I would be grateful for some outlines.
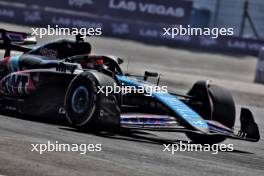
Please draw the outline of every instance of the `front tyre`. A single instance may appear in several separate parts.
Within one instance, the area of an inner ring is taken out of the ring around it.
[[[189,105],[191,106],[202,116],[206,119],[209,120],[213,120],[219,122],[228,127],[232,129],[234,127],[235,121],[235,104],[232,96],[230,92],[226,89],[216,85],[210,85],[206,83],[208,82],[197,82],[189,92],[188,94],[196,98],[195,102],[196,101],[202,102],[203,106],[204,107],[198,107],[194,105]],[[186,133],[187,137],[196,143],[207,144],[211,144],[223,142],[226,138],[222,136],[213,136],[205,135],[194,133]]]
[[[98,72],[84,72],[74,78],[70,84],[67,91],[65,98],[65,107],[66,117],[69,123],[73,126],[79,129],[89,131],[96,131],[109,130],[114,129],[118,127],[120,122],[120,109],[119,104],[120,95],[113,92],[106,95],[105,93],[98,91],[100,87],[104,87],[108,86],[112,87],[116,84],[115,80],[111,77],[102,73]]]

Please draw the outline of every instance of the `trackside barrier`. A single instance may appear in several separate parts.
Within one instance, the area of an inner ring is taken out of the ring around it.
[[[174,38],[171,38],[167,36],[163,36],[163,28],[168,26],[159,24],[133,21],[130,21],[125,19],[104,17],[93,15],[86,15],[75,13],[58,12],[54,10],[39,8],[24,6],[13,6],[6,4],[0,4],[0,21],[5,22],[30,26],[39,27],[47,27],[48,25],[53,26],[57,25],[60,27],[75,27],[80,28],[101,27],[102,29],[103,36],[133,40],[155,45],[163,45],[173,47],[182,47],[190,49],[196,48],[215,52],[225,52],[252,55],[257,56],[261,47],[264,46],[264,40],[244,39],[244,38],[229,36],[223,36],[216,38],[212,38],[209,36],[178,36]],[[5,26],[0,26],[0,28],[5,28]]]

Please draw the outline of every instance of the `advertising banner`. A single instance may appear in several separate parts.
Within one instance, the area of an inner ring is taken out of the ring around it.
[[[176,24],[187,24],[190,22],[190,18],[192,9],[192,1],[159,0],[44,0],[46,1],[40,0],[13,0],[16,2],[25,3],[29,6],[32,5],[36,5],[42,7],[50,7],[58,9],[63,9],[92,14],[103,16],[108,16],[112,18],[126,19],[126,20],[147,22],[151,21],[153,23]]]

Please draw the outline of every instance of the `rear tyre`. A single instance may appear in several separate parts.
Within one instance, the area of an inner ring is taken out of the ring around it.
[[[209,106],[210,102],[207,101],[207,99],[203,98],[207,96],[211,99],[213,111],[212,116],[212,120],[219,122],[226,126],[230,128],[234,128],[235,118],[235,104],[232,96],[230,92],[226,89],[219,86],[213,85],[208,85],[208,87],[209,95],[208,94],[205,86],[207,86],[206,82],[198,82],[195,84],[201,84],[198,86],[193,86],[192,90],[188,91],[190,95],[195,97],[200,100],[205,107],[201,108],[193,107],[198,113],[209,120],[211,120],[210,117],[211,112],[209,108],[205,108]],[[203,144],[211,144],[223,142],[226,138],[222,136],[213,136],[203,135],[195,133],[186,133],[187,137],[193,141],[193,142]],[[195,89],[200,89],[198,90],[193,90]],[[208,112],[203,112],[201,111],[206,111]]]
[[[84,72],[74,78],[70,84],[65,97],[65,107],[66,117],[69,123],[73,126],[79,129],[87,131],[98,131],[115,129],[119,126],[120,118],[120,111],[119,102],[120,94],[109,93],[107,96],[104,92],[99,92],[99,87],[103,87],[108,86],[113,87],[116,83],[114,79],[102,73],[98,72]]]

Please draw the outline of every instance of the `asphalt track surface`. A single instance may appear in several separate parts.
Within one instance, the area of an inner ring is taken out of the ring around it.
[[[120,134],[92,134],[79,132],[69,127],[63,123],[64,119],[53,117],[49,119],[40,119],[36,117],[14,116],[0,115],[0,175],[12,176],[27,175],[31,176],[42,175],[101,175],[140,175],[145,176],[152,175],[226,175],[241,176],[264,175],[264,143],[262,139],[257,143],[232,140],[227,140],[223,143],[234,145],[234,151],[215,154],[211,152],[177,152],[173,155],[168,152],[163,152],[163,143],[179,143],[179,141],[187,142],[188,138],[184,134],[152,132],[144,131]],[[174,49],[156,46],[151,46],[135,42],[106,38],[89,38],[95,53],[102,53],[120,56],[126,60],[123,69],[127,71],[127,61],[129,57],[128,71],[142,74],[145,70],[156,71],[163,74],[162,84],[167,85],[176,91],[186,92],[196,80],[209,79],[231,90],[238,105],[237,112],[241,106],[246,106],[252,109],[255,119],[259,125],[261,134],[263,138],[264,116],[264,86],[253,83],[256,59],[252,57],[238,56],[231,56],[200,52],[194,52],[190,50]],[[31,144],[42,143],[47,143],[47,141],[59,141],[59,143],[78,144],[102,144],[102,152],[89,152],[85,155],[81,155],[77,152],[52,152],[41,154],[31,151]],[[0,27],[25,31],[30,30],[26,27],[11,25],[1,23]],[[55,37],[47,37],[40,42],[46,42]],[[239,127],[238,119],[235,127]]]

